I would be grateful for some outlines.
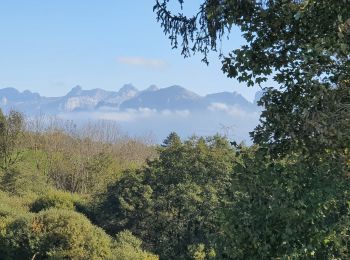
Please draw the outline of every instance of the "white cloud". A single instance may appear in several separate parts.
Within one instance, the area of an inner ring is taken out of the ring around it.
[[[249,112],[244,110],[239,107],[235,106],[230,106],[224,103],[212,103],[207,109],[213,112],[224,112],[234,117],[242,117],[240,118],[249,117],[256,117],[260,114],[257,112]]]
[[[166,110],[162,110],[162,112],[161,112],[163,116],[171,116],[172,112],[171,110],[167,109]]]
[[[211,111],[226,111],[226,113],[229,109],[228,105],[227,105],[224,103],[213,103],[207,108]]]
[[[103,109],[102,111],[92,112],[77,112],[60,114],[61,117],[65,118],[78,117],[83,118],[88,117],[94,119],[98,119],[115,121],[122,122],[137,122],[137,120],[148,118],[186,118],[190,116],[190,111],[186,110],[173,110],[175,111],[167,110],[159,110],[146,107],[135,109],[128,109],[124,111],[120,111],[110,110]]]
[[[118,62],[122,64],[133,66],[137,66],[142,67],[157,69],[163,68],[167,65],[165,61],[161,59],[157,59],[149,58],[134,56],[124,56],[122,57],[118,57]]]
[[[113,112],[109,113],[96,113],[92,116],[95,117],[97,119],[108,120],[122,122],[127,122],[134,121],[134,117],[133,114],[124,112]]]
[[[176,110],[175,113],[176,115],[182,117],[186,118],[186,117],[190,116],[190,111],[188,110]]]

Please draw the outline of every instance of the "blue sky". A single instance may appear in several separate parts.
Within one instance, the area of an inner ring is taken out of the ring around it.
[[[180,54],[180,50],[171,49],[170,43],[157,22],[155,15],[152,11],[154,0],[123,1],[116,0],[2,0],[0,12],[0,88],[7,87],[14,87],[20,90],[28,89],[46,96],[57,96],[66,94],[74,85],[81,85],[84,89],[101,88],[108,90],[118,90],[123,84],[130,83],[143,90],[153,83],[162,88],[177,84],[203,95],[209,93],[224,91],[236,91],[243,94],[247,98],[252,100],[257,88],[247,88],[233,79],[229,79],[220,71],[221,65],[218,59],[218,54],[211,55],[209,67],[200,62],[201,56],[195,56],[185,60]],[[237,30],[224,45],[224,49],[240,46],[243,42]],[[185,6],[187,11],[196,10],[201,1],[197,0],[189,0]]]

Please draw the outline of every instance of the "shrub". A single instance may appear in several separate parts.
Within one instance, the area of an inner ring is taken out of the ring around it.
[[[15,218],[7,224],[5,229],[0,234],[0,251],[5,259],[30,259],[35,255],[37,259],[47,258],[70,259],[107,259],[111,257],[112,253],[112,239],[102,231],[103,230],[94,226],[81,214],[71,211],[60,209],[49,209],[36,214],[29,214]]]
[[[31,206],[31,211],[34,212],[38,212],[46,209],[53,208],[66,209],[73,210],[74,208],[74,203],[76,199],[72,194],[66,192],[55,190],[51,190],[46,194],[41,196],[35,200]]]
[[[24,214],[27,210],[28,212],[28,208],[29,200],[32,198],[25,198],[17,196],[12,196],[4,192],[0,191],[0,217],[11,216],[17,216],[21,214]]]
[[[114,240],[101,229],[93,225],[84,215],[70,210],[50,208],[36,213],[28,213],[16,216],[12,216],[0,217],[0,255],[2,259],[34,259],[93,259],[115,259],[126,260],[130,259],[139,260],[156,260],[158,257],[141,249],[142,241],[135,237],[128,231],[119,233]]]
[[[158,256],[152,254],[145,251],[141,249],[142,242],[141,240],[134,236],[133,236],[131,232],[127,230],[126,230],[117,234],[116,239],[116,245],[113,256],[114,255],[116,259],[121,260],[127,260],[131,259],[136,260],[157,260]]]

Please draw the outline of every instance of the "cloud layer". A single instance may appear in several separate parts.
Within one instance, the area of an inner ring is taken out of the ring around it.
[[[86,118],[90,120],[106,120],[116,122],[121,128],[131,135],[138,135],[151,132],[154,134],[156,140],[160,142],[171,132],[175,131],[183,137],[187,137],[193,134],[206,136],[218,133],[224,134],[234,140],[250,142],[249,132],[257,125],[259,116],[257,112],[248,112],[236,107],[221,103],[214,103],[205,110],[200,112],[185,110],[158,110],[150,108],[129,109],[122,111],[105,110],[93,112],[76,112],[59,115],[66,119],[73,119],[73,120]]]

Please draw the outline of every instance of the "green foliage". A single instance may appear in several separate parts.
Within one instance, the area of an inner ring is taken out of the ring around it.
[[[117,183],[110,186],[106,193],[96,200],[97,204],[94,205],[94,214],[97,219],[97,223],[104,228],[109,231],[110,234],[114,234],[129,228],[144,214],[150,210],[149,205],[151,202],[152,188],[148,185],[143,185],[144,175],[133,172],[127,172]]]
[[[30,210],[33,212],[38,212],[46,209],[53,208],[72,210],[74,210],[74,206],[75,202],[78,198],[72,194],[67,192],[55,190],[52,190],[43,195],[38,197],[32,204]]]
[[[19,194],[23,192],[23,188],[25,188],[20,184],[21,180],[23,180],[21,172],[17,171],[18,170],[10,169],[12,170],[8,170],[5,172],[1,172],[0,175],[0,186],[2,190],[15,194]]]
[[[24,119],[21,113],[14,111],[10,111],[6,117],[0,110],[0,168],[5,172],[11,168],[19,159],[20,154],[17,149],[17,147],[20,135],[23,133],[24,123]]]
[[[204,244],[194,244],[196,245],[192,245],[188,246],[188,255],[190,259],[196,260],[215,259],[216,255],[215,251],[212,248],[208,250],[207,251]]]
[[[32,259],[35,255],[35,259],[122,259],[143,259],[156,260],[158,257],[141,249],[142,242],[127,231],[119,233],[115,239],[111,238],[101,229],[92,225],[86,217],[72,210],[72,201],[74,196],[61,192],[53,191],[45,196],[40,197],[33,202],[30,199],[16,196],[12,196],[0,191],[0,253],[1,259]],[[34,206],[46,207],[36,214],[28,212],[30,207],[33,211]]]
[[[332,152],[337,156],[345,157],[345,148],[350,147],[350,87],[349,82],[340,83],[338,87],[316,83],[307,84],[307,87],[296,87],[292,90],[283,92],[273,89],[268,89],[259,103],[266,108],[262,113],[262,124],[256,128],[253,134],[254,141],[268,148],[271,155],[278,156],[283,156],[295,152],[306,154],[316,158],[322,156],[326,153]]]
[[[60,128],[58,123],[49,118],[50,122],[43,123],[47,118],[40,118],[36,120],[27,122],[27,129],[20,139],[21,161],[16,165],[16,169],[28,180],[32,179],[40,185],[27,184],[33,189],[30,191],[40,193],[40,187],[54,187],[61,190],[88,195],[104,191],[110,181],[114,181],[119,178],[123,169],[131,167],[138,167],[145,162],[146,158],[151,157],[155,150],[151,145],[146,145],[142,140],[132,139],[126,136],[116,140],[118,134],[115,128],[105,124],[89,125],[77,132],[73,123],[71,122],[66,126]],[[105,140],[110,140],[111,143],[106,143]],[[36,188],[37,186],[39,190],[32,190]],[[46,185],[41,185],[43,181]]]
[[[113,159],[112,154],[105,152],[100,152],[93,154],[89,154],[81,153],[75,149],[69,149],[61,151],[53,151],[48,153],[48,163],[47,174],[49,180],[56,188],[72,192],[87,194],[91,194],[99,192],[105,189],[109,181],[117,179],[121,171],[117,161]],[[77,144],[77,146],[82,146],[82,144]],[[85,150],[84,146],[80,148]]]
[[[50,187],[44,166],[47,161],[45,154],[39,151],[24,150],[20,149],[21,159],[12,167],[6,171],[0,174],[0,185],[1,189],[14,194],[20,195],[24,195],[30,193],[35,193],[39,194],[47,192]]]
[[[141,244],[142,246],[142,241],[134,236],[133,236],[131,232],[126,230],[121,232],[117,234],[116,239],[116,246],[113,252],[114,257],[119,260],[127,260],[131,259],[136,260],[155,260],[159,259],[158,257],[143,250],[142,251]]]
[[[14,216],[19,215],[26,213],[29,209],[29,203],[30,205],[32,199],[27,197],[25,198],[17,196],[12,196],[7,193],[0,191],[0,217]]]
[[[111,257],[111,250],[112,242],[111,238],[98,228],[94,227],[86,218],[79,214],[72,211],[53,209],[38,213],[37,215],[31,214],[15,218],[7,224],[5,233],[1,239],[5,243],[5,248],[0,248],[4,253],[3,255],[5,259],[30,259],[35,255],[37,259],[49,258],[60,259],[64,258],[75,259],[105,259]]]
[[[349,205],[350,197],[348,190],[350,180],[344,174],[344,170],[341,163],[331,157],[317,164],[300,156],[290,156],[282,160],[271,160],[267,157],[262,157],[259,151],[245,151],[241,156],[241,161],[235,168],[235,176],[230,197],[231,206],[223,210],[223,229],[225,233],[221,249],[222,254],[237,259],[307,259],[311,258],[320,259],[345,259],[349,254],[348,224],[350,219],[350,209]]]
[[[192,138],[183,143],[177,135],[172,133],[165,141],[160,150],[159,158],[148,162],[146,167],[139,170],[126,172],[121,179],[109,187],[107,191],[102,197],[95,209],[98,223],[111,233],[119,232],[127,228],[143,239],[147,248],[156,252],[163,258],[171,259],[180,258],[187,258],[191,255],[205,254],[214,255],[212,243],[216,237],[220,235],[220,230],[217,224],[216,214],[219,209],[226,206],[225,196],[226,190],[230,187],[232,164],[234,157],[234,152],[226,140],[218,136],[206,139],[202,138]],[[190,245],[201,244],[206,247],[202,251]]]

